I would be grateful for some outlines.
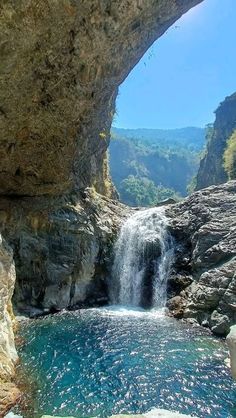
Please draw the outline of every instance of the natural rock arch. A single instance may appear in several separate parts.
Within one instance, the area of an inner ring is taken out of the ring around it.
[[[28,196],[45,195],[60,195],[89,186],[95,186],[96,190],[108,196],[110,192],[105,155],[109,142],[109,133],[118,87],[151,44],[186,11],[203,0],[194,0],[46,0],[4,0],[0,6],[0,58],[0,194]]]

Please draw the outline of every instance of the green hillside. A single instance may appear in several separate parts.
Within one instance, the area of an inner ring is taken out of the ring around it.
[[[121,129],[113,128],[109,153],[111,177],[120,195],[122,201],[130,205],[151,205],[169,197],[179,197],[187,195],[187,188],[192,179],[196,175],[199,165],[200,155],[204,148],[205,140],[205,129],[199,128],[186,128],[170,130],[150,129]]]

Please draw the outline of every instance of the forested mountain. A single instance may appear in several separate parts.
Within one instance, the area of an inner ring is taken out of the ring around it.
[[[110,168],[112,179],[120,195],[121,200],[125,203],[132,205],[151,205],[169,197],[179,197],[187,195],[187,188],[192,179],[196,174],[199,166],[200,156],[205,144],[205,129],[199,128],[186,128],[169,130],[151,129],[121,129],[113,128],[110,149]]]
[[[150,129],[146,128],[130,129],[125,129],[112,127],[112,132],[113,136],[137,140],[138,139],[142,140],[142,142],[150,142],[156,145],[171,146],[169,147],[173,148],[178,145],[185,146],[191,149],[198,150],[202,150],[205,143],[205,129],[196,127],[189,127],[174,129]]]

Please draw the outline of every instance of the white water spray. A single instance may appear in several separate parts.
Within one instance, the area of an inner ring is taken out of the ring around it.
[[[151,293],[152,297],[151,306],[158,308],[164,308],[166,301],[166,293],[167,281],[170,270],[173,257],[173,241],[167,229],[167,217],[166,219],[164,208],[151,208],[146,210],[142,210],[136,213],[126,220],[122,227],[117,241],[115,247],[115,256],[112,273],[113,281],[113,289],[111,296],[112,302],[124,305],[139,306],[142,302],[144,283],[147,277],[149,281],[148,286],[152,286]]]

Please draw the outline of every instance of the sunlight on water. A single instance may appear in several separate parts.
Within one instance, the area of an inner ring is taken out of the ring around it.
[[[161,408],[195,415],[201,418],[222,418],[235,417],[233,410],[236,400],[235,387],[224,361],[227,355],[226,347],[223,341],[212,337],[204,330],[199,327],[192,328],[165,316],[159,311],[146,312],[141,309],[132,309],[122,306],[111,306],[106,308],[84,310],[55,315],[22,325],[21,334],[25,341],[25,345],[20,347],[20,355],[25,370],[30,378],[33,387],[36,380],[34,410],[29,417],[37,418],[44,414],[83,417],[104,417],[121,413],[140,413],[149,411],[154,408]]]

